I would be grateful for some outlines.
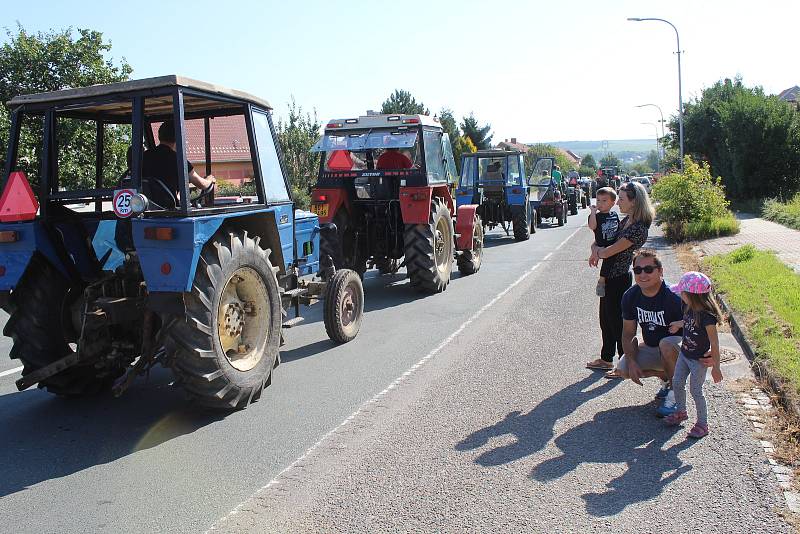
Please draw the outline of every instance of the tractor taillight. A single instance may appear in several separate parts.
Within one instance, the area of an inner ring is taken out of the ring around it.
[[[171,271],[171,264],[167,262],[166,262],[161,265],[161,273],[164,275],[169,275]]]
[[[6,272],[6,267],[4,266],[0,266],[0,277],[4,276]]]
[[[328,195],[324,194],[315,193],[312,199],[314,201],[323,202],[327,202],[327,196]]]
[[[521,188],[512,188],[512,193],[515,194],[522,194],[522,192],[523,192]]]
[[[420,120],[417,118],[414,118],[410,119],[405,119],[401,122],[404,124],[416,124],[420,123]]]
[[[344,127],[342,123],[328,123],[326,127],[326,128],[331,129],[335,129]]]
[[[169,227],[146,227],[144,230],[144,235],[145,239],[156,240],[172,240],[174,235],[173,228]]]
[[[18,241],[18,235],[16,231],[0,231],[0,243],[12,243]]]

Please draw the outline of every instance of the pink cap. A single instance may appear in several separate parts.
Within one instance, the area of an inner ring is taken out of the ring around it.
[[[711,290],[712,284],[710,279],[704,273],[693,271],[691,271],[684,274],[678,283],[669,288],[676,293],[685,292],[697,294],[709,293]]]

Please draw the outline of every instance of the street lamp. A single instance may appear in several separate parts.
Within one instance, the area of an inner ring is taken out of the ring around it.
[[[681,172],[683,172],[684,166],[683,162],[684,154],[684,135],[683,116],[682,93],[681,64],[681,50],[678,30],[672,23],[664,19],[658,18],[627,18],[628,21],[659,21],[670,25],[674,30],[676,34],[677,46],[678,70],[679,107],[679,139]]]
[[[658,133],[658,127],[655,123],[649,122],[643,122],[640,124],[647,125],[651,125],[654,127],[656,140],[657,163],[656,172],[660,172],[660,149]]]
[[[660,124],[661,122],[661,136],[662,140],[665,136],[664,129],[664,123],[665,123],[662,110],[661,110],[660,106],[659,106],[655,104],[641,104],[643,105],[638,105],[633,107],[640,108],[650,106],[658,109],[661,117]]]

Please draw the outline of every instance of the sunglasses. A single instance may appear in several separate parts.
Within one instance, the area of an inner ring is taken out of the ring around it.
[[[638,266],[633,268],[633,270],[634,274],[638,275],[642,273],[643,272],[648,274],[652,274],[658,267],[651,265],[646,265],[648,266],[640,267]]]
[[[628,185],[623,187],[619,190],[627,192],[628,198],[632,200],[632,199],[636,197],[636,187],[632,185]]]

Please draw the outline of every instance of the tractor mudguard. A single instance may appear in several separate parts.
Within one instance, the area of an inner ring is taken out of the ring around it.
[[[453,200],[449,187],[445,185],[439,186],[400,187],[399,193],[402,217],[405,224],[428,224],[430,220],[431,203],[434,197],[442,198],[451,214],[451,217],[455,215]]]
[[[339,209],[344,206],[347,211],[351,212],[350,202],[346,189],[334,188],[321,188],[313,190],[311,201],[311,210],[318,215],[320,223],[324,224],[331,223]],[[327,212],[322,208],[327,204]]]
[[[473,236],[475,216],[478,205],[459,205],[456,220],[455,231],[459,236],[456,242],[456,250],[471,250],[473,243]]]
[[[13,241],[0,243],[0,265],[3,269],[3,273],[0,277],[0,291],[7,291],[15,288],[26,269],[35,251],[39,252],[66,277],[70,277],[67,269],[60,259],[41,220],[0,224],[0,232],[13,232]]]

